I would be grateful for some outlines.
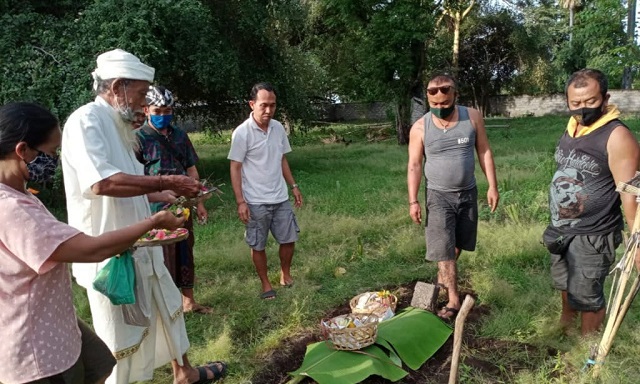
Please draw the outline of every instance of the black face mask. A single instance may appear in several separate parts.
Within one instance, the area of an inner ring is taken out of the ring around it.
[[[453,113],[455,109],[455,104],[449,107],[443,108],[430,108],[430,111],[437,117],[441,119],[445,119]]]
[[[31,162],[27,163],[27,167],[29,172],[29,180],[34,182],[43,183],[52,181],[55,176],[57,168],[59,163],[58,158],[47,154],[42,152],[39,152],[37,157]]]
[[[572,117],[580,124],[584,126],[589,126],[596,122],[600,117],[604,114],[602,110],[602,102],[601,105],[597,107],[593,108],[589,108],[585,107],[578,109],[570,110]]]

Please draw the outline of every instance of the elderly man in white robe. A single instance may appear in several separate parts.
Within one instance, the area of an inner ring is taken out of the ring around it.
[[[200,183],[187,176],[145,176],[142,164],[137,161],[133,149],[137,142],[132,130],[137,116],[146,106],[145,96],[154,76],[154,69],[144,64],[136,56],[119,49],[100,54],[97,59],[97,67],[93,73],[94,86],[97,96],[94,101],[79,108],[70,116],[64,127],[61,153],[69,224],[90,235],[97,235],[132,224],[150,216],[149,201],[173,201],[177,195],[194,197],[200,190]],[[138,317],[133,321],[120,306],[113,306],[106,296],[93,289],[92,281],[104,263],[73,264],[73,273],[78,283],[87,289],[94,329],[110,348],[117,360],[117,366],[106,382],[110,384],[122,384],[153,379],[153,369],[171,362],[175,384],[208,383],[217,380],[225,374],[226,364],[216,361],[201,367],[191,367],[186,354],[189,346],[182,309],[182,298],[165,266],[161,247],[137,248],[133,256],[136,266],[136,289],[144,293],[138,299]]]

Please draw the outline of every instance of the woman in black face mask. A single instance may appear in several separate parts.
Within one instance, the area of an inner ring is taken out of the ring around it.
[[[0,224],[0,309],[0,338],[5,345],[0,350],[0,382],[8,384],[34,382],[42,383],[67,382],[100,383],[107,378],[116,362],[106,345],[83,323],[76,318],[72,297],[70,274],[66,262],[98,262],[126,251],[144,233],[154,228],[175,229],[185,221],[166,211],[162,211],[140,222],[125,228],[95,237],[89,236],[57,220],[26,188],[26,181],[48,181],[54,176],[58,162],[57,151],[61,142],[61,132],[56,117],[39,105],[28,103],[11,103],[0,108]]]

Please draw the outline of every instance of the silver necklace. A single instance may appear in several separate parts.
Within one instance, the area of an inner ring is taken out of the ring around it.
[[[447,121],[439,118],[440,121],[443,126],[443,132],[446,133],[448,132],[448,126],[450,123],[450,121]]]

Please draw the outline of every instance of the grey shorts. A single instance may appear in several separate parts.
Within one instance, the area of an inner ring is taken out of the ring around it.
[[[81,338],[82,344],[80,357],[74,365],[67,370],[56,375],[30,382],[29,384],[84,384],[95,383],[105,379],[111,374],[113,368],[116,364],[116,360],[106,345],[82,320],[78,319],[78,323],[81,333]]]
[[[615,250],[622,241],[621,231],[615,231],[604,235],[577,235],[569,245],[566,252],[562,255],[550,254],[551,262],[551,274],[554,288],[567,292],[568,302],[571,308],[578,311],[597,311],[605,307],[604,284],[607,275],[615,259]]]
[[[295,243],[298,239],[299,228],[289,200],[276,204],[248,204],[250,212],[250,219],[246,226],[245,233],[245,241],[251,248],[257,251],[261,251],[265,249],[269,230],[279,244]]]
[[[426,190],[426,207],[427,213],[425,233],[427,247],[426,259],[430,261],[444,261],[455,260],[455,248],[468,251],[475,250],[477,235],[478,212],[477,201],[477,187],[468,190],[459,192],[444,192],[430,189]]]

